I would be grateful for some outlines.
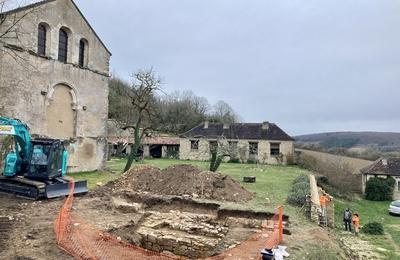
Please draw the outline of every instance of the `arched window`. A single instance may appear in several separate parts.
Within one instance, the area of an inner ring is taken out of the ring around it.
[[[83,39],[81,39],[79,45],[79,66],[84,67],[86,64],[86,51],[87,45],[85,40]]]
[[[38,27],[38,54],[41,55],[45,56],[46,54],[46,49],[47,33],[47,29],[45,25],[45,24],[40,23]]]
[[[59,32],[59,43],[58,56],[58,60],[62,62],[67,62],[68,52],[68,34],[66,30],[62,28],[61,28]]]

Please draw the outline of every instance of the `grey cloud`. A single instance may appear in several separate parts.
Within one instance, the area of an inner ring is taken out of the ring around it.
[[[113,53],[111,69],[119,75],[127,78],[131,72],[139,68],[153,66],[166,80],[165,90],[171,92],[178,89],[190,89],[214,102],[224,99],[247,121],[273,121],[279,124],[291,134],[298,134],[323,131],[354,130],[400,131],[399,103],[400,91],[400,35],[398,31],[400,24],[400,1],[394,0],[301,0],[251,0],[193,0],[189,1],[179,0],[108,0],[90,1],[76,0],[78,4]]]

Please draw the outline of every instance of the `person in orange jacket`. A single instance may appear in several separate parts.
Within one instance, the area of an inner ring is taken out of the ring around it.
[[[326,218],[327,210],[327,204],[330,200],[328,196],[326,194],[322,194],[320,197],[320,203],[322,212],[321,213],[324,218]]]
[[[355,212],[353,216],[353,224],[355,232],[356,237],[357,236],[360,230],[360,221],[358,212]]]

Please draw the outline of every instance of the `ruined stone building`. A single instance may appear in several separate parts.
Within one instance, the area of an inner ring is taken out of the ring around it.
[[[156,133],[150,133],[152,134],[143,137],[141,144],[141,148],[139,154],[146,158],[179,158],[179,137],[168,134]],[[127,156],[131,151],[131,148],[134,143],[134,136],[133,129],[129,129],[123,130],[119,127],[117,121],[110,119],[108,121],[108,133],[109,155],[112,156],[118,155],[117,156],[123,155]]]
[[[107,140],[108,94],[109,62],[111,54],[99,37],[72,0],[46,0],[30,5],[1,13],[6,22],[0,26],[0,37],[8,30],[5,37],[0,38],[0,115],[17,118],[28,124],[32,134],[54,138],[70,140],[69,150],[70,152],[69,171],[90,171],[100,169],[104,166],[106,158]]]
[[[211,150],[219,145],[229,147],[230,159],[243,162],[257,162],[267,164],[286,164],[289,160],[293,159],[294,149],[294,139],[287,134],[275,124],[267,122],[261,123],[239,123],[231,124],[213,123],[205,122],[180,136],[180,159],[185,160],[210,160],[211,156]]]

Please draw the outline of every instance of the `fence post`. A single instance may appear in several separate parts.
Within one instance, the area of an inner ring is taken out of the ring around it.
[[[283,240],[283,206],[279,206],[278,208],[279,212],[279,222],[278,226],[279,228],[279,242],[280,244]]]

